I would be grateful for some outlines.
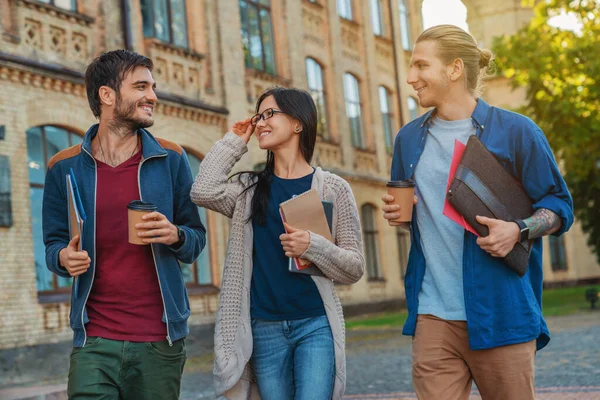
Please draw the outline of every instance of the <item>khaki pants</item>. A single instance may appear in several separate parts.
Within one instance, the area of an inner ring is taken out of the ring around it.
[[[483,350],[470,350],[466,321],[446,321],[431,315],[418,315],[412,351],[413,382],[415,391],[419,400],[468,400],[474,379],[483,400],[526,400],[535,399],[534,378],[534,358],[536,350],[535,340],[529,342]]]

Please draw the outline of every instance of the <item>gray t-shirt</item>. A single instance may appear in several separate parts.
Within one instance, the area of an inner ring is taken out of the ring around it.
[[[443,215],[443,210],[448,177],[454,148],[455,139],[465,144],[470,136],[476,133],[471,119],[452,121],[442,120],[436,117],[432,122],[423,152],[415,171],[418,201],[416,208],[417,222],[421,237],[421,242],[426,263],[425,275],[419,297],[418,314],[430,314],[446,320],[466,320],[463,287],[463,253],[464,229]]]

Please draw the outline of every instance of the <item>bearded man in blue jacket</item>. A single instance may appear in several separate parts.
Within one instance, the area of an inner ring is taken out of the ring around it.
[[[85,76],[86,91],[90,108],[99,121],[86,132],[82,143],[60,152],[49,161],[43,200],[43,232],[48,269],[62,277],[74,277],[71,301],[70,324],[74,332],[68,384],[69,399],[123,398],[150,399],[178,399],[182,373],[186,358],[184,339],[189,332],[187,322],[191,310],[180,263],[193,263],[204,247],[206,231],[200,220],[198,210],[189,197],[193,178],[185,151],[179,145],[153,136],[145,129],[153,125],[153,111],[157,101],[152,73],[153,64],[149,58],[126,50],[117,50],[102,54],[88,65]],[[69,239],[66,174],[76,181],[86,219],[82,235]],[[137,235],[146,245],[131,244],[128,240],[128,205],[133,199],[155,204],[158,209],[143,216],[144,220],[136,225]],[[81,239],[82,251],[77,250]]]

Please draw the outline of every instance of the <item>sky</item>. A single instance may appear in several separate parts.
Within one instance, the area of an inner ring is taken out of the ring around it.
[[[463,3],[459,0],[424,0],[422,9],[424,29],[435,25],[444,24],[454,24],[468,31],[468,26],[466,22],[466,16],[467,10]],[[581,25],[574,16],[563,12],[559,15],[553,17],[549,20],[549,24],[564,29],[571,30],[577,33],[581,33]]]
[[[459,0],[424,0],[422,10],[424,27],[425,29],[432,26],[442,24],[451,24],[456,25],[468,31],[468,26],[466,22],[466,18],[467,10],[463,3]]]

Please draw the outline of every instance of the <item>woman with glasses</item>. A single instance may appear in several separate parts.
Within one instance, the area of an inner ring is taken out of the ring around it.
[[[214,377],[217,395],[232,399],[248,399],[258,391],[262,400],[315,400],[342,399],[345,387],[345,335],[342,308],[332,282],[351,284],[359,280],[363,274],[365,261],[362,252],[362,240],[358,212],[350,186],[340,177],[310,165],[316,143],[317,111],[310,93],[298,89],[276,88],[265,92],[258,100],[254,117],[234,123],[224,138],[217,142],[203,160],[191,192],[191,198],[195,203],[231,218],[230,236],[224,269],[218,313],[215,330],[215,354]],[[332,234],[335,244],[320,235],[290,226],[284,227],[279,211],[279,204],[313,188],[317,189],[322,201],[333,203]],[[247,143],[256,136],[259,148],[267,151],[265,170],[241,172],[229,178],[232,168],[248,150]],[[298,274],[288,271],[289,257],[298,257],[312,262],[324,276]]]

